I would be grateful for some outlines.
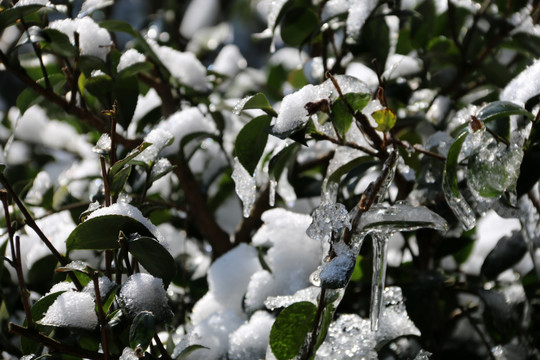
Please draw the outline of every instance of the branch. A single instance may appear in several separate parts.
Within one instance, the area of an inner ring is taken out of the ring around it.
[[[28,338],[57,351],[60,353],[93,360],[105,360],[105,354],[87,350],[81,348],[64,344],[54,339],[44,335],[35,330],[26,328],[13,323],[9,323],[8,328],[10,333]]]

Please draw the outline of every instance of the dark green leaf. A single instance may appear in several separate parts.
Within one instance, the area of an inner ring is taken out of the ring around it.
[[[300,145],[297,143],[293,143],[283,149],[270,160],[269,167],[269,173],[274,179],[279,180],[280,177],[283,171],[288,164],[293,158],[296,153],[299,149]]]
[[[262,93],[257,93],[249,98],[242,108],[236,110],[259,109],[265,111],[269,115],[274,116],[272,117],[277,117],[277,113],[275,111],[270,105],[266,96]]]
[[[21,92],[17,99],[16,104],[22,115],[29,108],[34,105],[38,104],[42,102],[44,98],[36,93],[35,91],[30,88],[26,88],[25,90]],[[63,74],[55,73],[57,74],[50,74],[48,77],[50,83],[54,90],[58,90],[65,84],[66,80]],[[46,87],[45,77],[37,80],[37,83],[44,88]]]
[[[119,248],[118,239],[119,232],[122,231],[126,234],[140,233],[141,235],[152,236],[154,235],[142,224],[138,221],[130,217],[115,214],[111,215],[100,216],[87,220],[76,227],[71,233],[66,241],[66,247],[68,252],[73,250],[82,249],[102,250],[107,249]]]
[[[200,345],[192,345],[188,346],[183,350],[182,351],[176,359],[177,360],[183,360],[187,359],[190,354],[197,350],[202,349],[208,349],[210,348]]]
[[[467,137],[469,131],[462,131],[458,136],[450,148],[446,159],[444,172],[443,179],[449,186],[452,196],[456,197],[460,197],[460,194],[458,186],[457,170],[458,168],[458,160],[462,145]]]
[[[141,311],[134,319],[129,332],[129,343],[131,348],[136,349],[134,348],[139,347],[146,350],[150,344],[155,333],[155,319],[152,313],[148,311]]]
[[[144,72],[149,71],[153,69],[153,65],[151,63],[147,62],[140,62],[132,65],[122,70],[118,73],[118,77],[130,77],[136,75],[141,72]]]
[[[139,35],[139,34],[129,23],[119,20],[104,20],[106,21],[101,21],[99,24],[100,27],[105,29],[111,32],[121,32],[129,34],[135,37]]]
[[[161,278],[166,288],[176,274],[176,264],[174,259],[170,253],[157,241],[153,238],[142,236],[134,236],[129,239],[129,251],[148,272],[155,277]]]
[[[514,231],[512,235],[503,237],[498,241],[496,245],[485,258],[481,268],[481,272],[488,280],[495,280],[499,274],[508,269],[520,261],[527,252],[527,245],[521,232]]]
[[[109,173],[113,176],[118,172],[125,166],[127,165],[144,150],[151,145],[151,144],[147,142],[144,142],[132,151],[124,158],[120,160],[119,160],[114,164],[110,167]]]
[[[112,78],[108,75],[99,75],[97,76],[93,76],[85,80],[83,85],[85,89],[93,95],[101,99],[105,97],[110,95],[113,82]]]
[[[487,122],[503,117],[507,117],[511,115],[522,115],[527,117],[533,121],[535,116],[521,106],[511,102],[505,101],[497,101],[488,104],[481,108],[478,112],[476,116],[481,121]]]
[[[346,100],[356,113],[356,111],[361,111],[369,102],[371,98],[370,94],[362,93],[348,93],[344,95]]]
[[[332,105],[332,120],[335,128],[337,132],[341,138],[345,139],[345,136],[351,125],[353,120],[353,116],[346,105],[342,98],[338,98]]]
[[[306,42],[318,28],[319,22],[317,15],[313,10],[303,7],[295,7],[286,13],[281,25],[281,37],[286,44],[290,46],[299,46]]]
[[[125,167],[116,173],[115,174],[110,184],[110,189],[112,197],[113,196],[117,196],[121,193],[124,188],[126,182],[131,172],[132,167],[128,166],[129,167]]]
[[[68,36],[61,32],[55,29],[44,29],[43,32],[46,39],[42,42],[42,46],[44,50],[48,50],[57,54],[61,56],[70,57],[75,57],[77,54],[77,49],[73,46],[69,40]]]
[[[264,151],[267,142],[268,136],[267,128],[270,127],[271,117],[267,115],[262,115],[253,119],[242,128],[238,134],[235,143],[235,153],[243,167],[247,170],[249,174],[253,174],[258,163]]]
[[[167,165],[162,165],[159,169],[154,165],[151,172],[149,180],[151,184],[152,183],[161,178],[169,173],[173,170],[175,166],[174,166],[169,163],[165,164]]]
[[[127,129],[132,118],[137,104],[139,92],[138,86],[138,82],[135,76],[129,77],[119,77],[115,80],[113,88],[113,96],[118,102],[118,123],[123,126],[124,129]]]
[[[359,166],[366,165],[376,165],[377,163],[373,157],[367,156],[361,156],[346,163],[339,167],[331,173],[328,179],[328,182],[331,183],[339,182],[341,177],[349,172],[355,168]]]
[[[30,4],[32,5],[19,6],[6,9],[0,12],[0,33],[7,27],[16,23],[17,20],[23,17],[33,13],[37,11],[43,7],[43,5],[37,4]]]
[[[315,319],[316,307],[313,303],[304,301],[292,304],[283,310],[276,319],[272,327],[270,334],[270,345],[273,353],[278,360],[288,360],[293,358],[298,355],[305,341],[306,336],[312,328]]]
[[[93,56],[85,55],[81,55],[78,60],[78,65],[80,70],[86,78],[90,78],[93,71],[96,70],[100,70],[107,74],[107,68],[105,62],[100,58]]]
[[[60,291],[48,295],[40,299],[32,306],[31,311],[32,318],[34,322],[41,320],[45,315],[48,309],[55,301],[64,291]],[[21,337],[21,349],[24,354],[31,354],[37,352],[41,345],[37,342],[35,342],[26,337]],[[38,329],[40,330],[44,329],[44,326],[36,324]],[[26,318],[23,325],[27,325],[27,321]]]

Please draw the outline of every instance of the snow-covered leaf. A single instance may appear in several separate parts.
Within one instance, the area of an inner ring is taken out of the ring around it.
[[[262,93],[258,93],[256,94],[242,99],[235,107],[233,111],[234,113],[239,114],[243,110],[254,109],[258,109],[262,110],[271,116],[275,117],[278,115],[275,111],[271,106],[268,101],[267,97]]]

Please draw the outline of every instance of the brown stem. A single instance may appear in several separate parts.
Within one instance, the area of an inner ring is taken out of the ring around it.
[[[178,158],[174,163],[174,172],[178,178],[186,199],[191,211],[189,212],[203,237],[209,242],[212,247],[214,259],[228,251],[233,247],[228,234],[220,227],[212,216],[205,199],[200,191],[196,180],[188,165],[183,153],[180,152]]]
[[[105,158],[102,154],[100,157],[100,162],[102,175],[103,179],[105,195],[105,204],[108,208],[111,204],[111,199],[110,186],[108,177],[108,173],[106,167],[106,162]]]
[[[46,68],[43,61],[42,54],[41,50],[37,44],[30,39],[31,37],[29,33],[27,24],[26,23],[23,18],[20,18],[21,23],[22,23],[28,38],[38,59],[43,76],[45,83],[45,88],[50,91],[52,91],[52,87],[50,82]]]
[[[107,334],[107,325],[103,311],[99,286],[99,278],[96,272],[92,277],[93,282],[94,286],[96,301],[99,324],[101,330],[102,346],[105,360],[109,359],[108,343]]]
[[[9,323],[8,328],[9,332],[16,335],[25,337],[31,340],[33,340],[60,353],[93,360],[105,360],[104,354],[88,350],[82,349],[81,347],[64,344],[54,339],[40,333],[35,329],[29,329],[13,323]]]
[[[34,230],[34,231],[55,257],[60,263],[62,266],[66,266],[69,262],[64,256],[60,254],[52,244],[47,237],[42,231],[15,192],[7,180],[4,174],[0,172],[0,181],[4,187],[13,199],[17,205],[21,212],[25,218],[27,225]],[[76,287],[79,291],[83,288],[77,277],[72,272],[67,272]]]

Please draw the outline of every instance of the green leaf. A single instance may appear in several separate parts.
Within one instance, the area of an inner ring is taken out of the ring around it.
[[[131,168],[130,166],[122,169],[116,173],[115,174],[112,179],[110,189],[112,197],[113,196],[118,196],[122,191],[123,190],[128,178],[131,173],[132,166]]]
[[[91,218],[80,224],[73,230],[66,241],[66,247],[68,252],[74,250],[83,249],[102,250],[119,248],[118,237],[120,231],[129,234],[137,233],[152,237],[153,235],[148,228],[136,220],[127,216],[114,214]]]
[[[319,327],[319,331],[317,336],[317,340],[315,344],[314,350],[315,354],[316,352],[325,339],[335,311],[333,303],[330,303],[324,308],[320,326]]]
[[[105,62],[100,58],[94,56],[86,55],[81,55],[78,60],[78,66],[80,70],[85,76],[86,78],[90,78],[93,71],[96,70],[100,70],[107,74],[107,68]]]
[[[131,236],[128,244],[129,251],[148,272],[155,277],[161,278],[166,288],[175,275],[177,269],[175,260],[169,252],[156,240],[154,238],[142,236]]]
[[[391,130],[395,126],[396,120],[396,115],[389,109],[385,108],[374,112],[372,115],[375,121],[378,125],[376,129],[383,132],[387,132]]]
[[[497,101],[488,104],[481,108],[478,112],[476,116],[481,121],[487,122],[503,117],[507,117],[511,115],[522,115],[527,117],[531,120],[534,120],[534,115],[521,106],[511,102],[507,101]]]
[[[70,57],[75,57],[77,54],[77,50],[71,43],[68,36],[58,30],[48,28],[50,29],[44,29],[43,32],[45,39],[41,45],[44,50],[48,50],[61,56]]]
[[[499,274],[508,269],[520,261],[527,252],[527,245],[521,232],[516,231],[510,236],[502,237],[486,257],[481,268],[481,274],[490,280],[495,280]]]
[[[197,350],[202,349],[209,349],[209,348],[204,346],[195,344],[196,345],[192,345],[188,346],[183,350],[182,351],[176,359],[177,360],[183,360],[187,359],[190,354]]]
[[[312,9],[298,6],[300,7],[295,7],[286,13],[281,24],[281,37],[286,44],[290,46],[299,46],[305,43],[317,30],[319,26],[319,21],[316,13]]]
[[[363,256],[359,254],[356,260],[355,266],[353,270],[353,272],[350,279],[352,281],[358,281],[362,279],[364,275],[363,272],[361,265],[362,259],[363,261]]]
[[[130,162],[149,146],[151,145],[151,144],[147,142],[143,142],[143,143],[129,153],[126,157],[122,159],[117,161],[116,163],[112,165],[109,171],[109,175],[113,176],[118,172],[126,165],[130,164]]]
[[[275,111],[270,105],[266,96],[262,93],[257,93],[249,98],[240,109],[235,109],[238,111],[250,109],[259,109],[274,117],[277,117],[277,113]]]
[[[36,322],[42,319],[49,308],[61,294],[66,291],[59,291],[61,292],[56,292],[43,297],[34,304],[31,309],[31,315],[34,322]],[[21,345],[21,349],[24,354],[31,354],[37,352],[41,346],[41,344],[33,341],[26,337],[20,337]],[[37,330],[45,334],[45,327],[36,323]],[[25,319],[23,325],[26,326],[27,324],[27,319]]]
[[[118,122],[125,130],[128,127],[133,117],[138,100],[139,91],[137,78],[134,76],[129,77],[119,77],[115,79],[113,86],[113,96],[118,102]]]
[[[349,110],[343,99],[339,98],[332,105],[332,120],[335,128],[340,137],[344,139],[346,134],[350,127],[353,121],[353,115]]]
[[[118,77],[122,78],[126,77],[130,77],[136,75],[141,72],[146,72],[152,70],[154,67],[151,63],[147,62],[140,62],[132,65],[122,70],[118,73]]]
[[[0,12],[0,33],[7,27],[16,23],[17,20],[23,17],[33,13],[37,11],[43,7],[43,5],[37,4],[30,4],[32,5],[19,6],[6,9]]]
[[[139,347],[146,350],[150,344],[155,333],[155,320],[154,316],[151,312],[147,311],[140,311],[134,319],[129,332],[129,344],[132,349]]]
[[[267,129],[270,125],[271,117],[267,115],[262,115],[253,119],[242,128],[238,134],[235,143],[235,153],[243,167],[247,170],[249,174],[253,174],[266,146],[268,135]]]
[[[157,168],[154,163],[154,165],[150,174],[150,178],[149,179],[150,183],[152,183],[171,172],[175,167],[176,166],[169,164],[171,163],[166,163],[166,165],[161,165],[159,169],[157,170],[156,171]]]
[[[17,98],[16,103],[17,108],[21,111],[21,115],[24,114],[27,109],[34,105],[38,104],[42,102],[44,98],[36,93],[35,91],[30,88],[27,88],[21,92]],[[64,75],[56,73],[57,74],[50,74],[48,77],[50,83],[54,90],[58,90],[65,84],[66,80]],[[36,81],[41,87],[45,88],[46,85],[45,78],[42,78]]]
[[[352,170],[360,166],[366,166],[370,167],[378,163],[374,157],[368,156],[361,156],[346,163],[336,169],[329,175],[328,179],[328,183],[332,183],[339,182],[342,176],[348,173]]]
[[[269,173],[274,179],[278,180],[286,166],[287,166],[299,149],[301,144],[295,143],[289,145],[283,149],[277,154],[271,158],[269,165]]]
[[[344,95],[346,100],[356,113],[356,111],[361,111],[369,102],[371,98],[370,94],[362,93],[348,93]]]
[[[317,309],[313,303],[305,301],[292,304],[283,310],[276,319],[272,327],[270,334],[270,346],[275,357],[279,360],[286,360],[293,359],[300,351],[305,342],[305,338],[312,328],[314,322]]]
[[[111,32],[121,32],[129,34],[135,37],[139,35],[139,33],[128,23],[124,21],[118,20],[104,20],[99,23],[99,26]]]
[[[83,81],[83,87],[89,92],[93,95],[101,99],[106,97],[110,95],[113,82],[112,78],[108,75],[103,75],[93,76],[86,79],[82,76],[81,81]]]

